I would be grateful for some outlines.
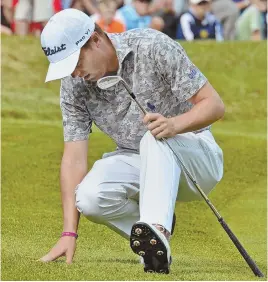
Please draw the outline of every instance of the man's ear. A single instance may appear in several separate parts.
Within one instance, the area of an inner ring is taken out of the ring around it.
[[[91,36],[92,41],[97,47],[98,49],[100,46],[100,41],[101,43],[100,36],[97,32],[94,32]]]

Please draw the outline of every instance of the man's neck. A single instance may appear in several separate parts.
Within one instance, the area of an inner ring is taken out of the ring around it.
[[[112,43],[108,36],[106,35],[109,46],[108,48],[109,60],[109,67],[107,71],[110,74],[116,74],[119,68],[119,61],[116,52],[115,48]]]

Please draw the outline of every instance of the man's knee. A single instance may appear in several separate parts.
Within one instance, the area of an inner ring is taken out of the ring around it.
[[[121,187],[119,183],[109,183],[105,182],[99,183],[90,183],[86,181],[77,186],[76,193],[76,207],[80,213],[81,213],[90,220],[98,223],[102,223],[111,219],[117,216],[120,212],[121,208],[125,205],[126,201],[128,201],[125,189]]]
[[[76,189],[76,207],[79,212],[92,221],[96,222],[100,222],[102,218],[102,212],[100,208],[100,192],[97,185],[97,187],[89,187],[88,185],[81,183]]]

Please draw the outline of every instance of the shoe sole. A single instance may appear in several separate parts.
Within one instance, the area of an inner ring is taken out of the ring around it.
[[[169,262],[167,258],[167,250],[165,245],[159,237],[149,225],[145,223],[135,223],[132,228],[130,238],[130,245],[134,253],[138,254],[138,255],[143,257],[144,261],[144,272],[155,272],[165,274],[169,274],[170,269],[169,268]]]

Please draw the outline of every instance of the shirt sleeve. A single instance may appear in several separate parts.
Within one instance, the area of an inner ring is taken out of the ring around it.
[[[80,141],[87,140],[90,132],[91,134],[92,121],[89,113],[87,109],[83,94],[87,91],[79,84],[74,82],[72,78],[66,77],[68,78],[62,79],[60,93],[60,105],[62,113],[63,121],[64,142],[76,141]]]
[[[204,85],[207,81],[206,77],[202,74],[198,68],[191,62],[182,46],[177,42],[173,40],[169,37],[161,33],[156,39],[154,43],[154,58],[156,66],[157,71],[165,82],[170,85],[172,93],[176,96],[179,102],[181,103],[186,101],[196,94]]]
[[[191,29],[192,16],[190,14],[186,13],[181,16],[180,21],[182,32],[184,36],[187,41],[191,41],[194,40],[194,35]]]
[[[256,31],[262,30],[261,29],[261,14],[258,9],[254,7],[255,9],[253,10],[252,8],[252,13],[250,23],[250,29],[252,33]]]

